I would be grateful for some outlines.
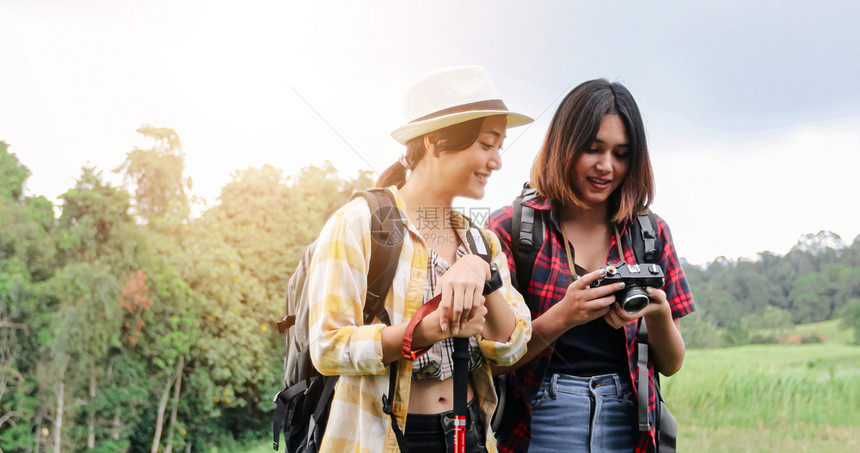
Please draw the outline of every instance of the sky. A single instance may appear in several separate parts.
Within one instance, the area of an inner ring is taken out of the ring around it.
[[[440,67],[479,63],[487,68],[508,107],[537,119],[533,124],[509,130],[502,155],[503,167],[491,177],[484,200],[455,199],[455,205],[475,214],[511,203],[525,181],[560,98],[580,82],[601,77],[624,84],[636,98],[644,119],[658,189],[652,209],[669,223],[679,255],[694,264],[706,264],[718,257],[754,259],[762,250],[784,255],[804,234],[832,231],[850,245],[860,233],[860,204],[856,200],[860,151],[860,3],[852,1],[727,1],[715,2],[471,1],[239,2],[217,1],[102,1],[0,0],[0,138],[31,172],[25,195],[46,197],[52,201],[73,186],[84,165],[97,167],[116,186],[123,180],[114,172],[130,150],[154,145],[135,131],[144,124],[175,129],[181,140],[193,192],[211,206],[236,171],[269,164],[292,176],[305,166],[331,161],[342,177],[354,177],[361,168],[379,174],[405,151],[389,134],[403,123],[402,94],[423,74]]]

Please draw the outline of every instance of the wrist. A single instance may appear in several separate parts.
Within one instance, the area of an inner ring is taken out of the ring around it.
[[[440,328],[438,316],[428,316],[420,321],[415,328],[414,349],[430,346],[449,337],[451,329],[444,331]]]
[[[489,271],[489,275],[486,280],[482,294],[487,295],[501,288],[503,284],[497,265],[494,263],[490,263],[488,267]]]
[[[671,308],[667,302],[662,302],[658,300],[656,302],[652,300],[652,305],[657,305],[656,310],[650,311],[645,313],[643,317],[649,320],[652,320],[658,322],[663,321],[670,322],[672,321]]]

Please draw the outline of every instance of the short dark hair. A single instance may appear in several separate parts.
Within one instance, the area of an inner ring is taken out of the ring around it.
[[[624,124],[629,145],[629,165],[626,176],[620,187],[609,196],[609,210],[612,220],[619,222],[631,219],[648,208],[654,197],[654,179],[647,146],[643,122],[639,109],[631,93],[620,82],[611,83],[604,79],[597,79],[582,83],[568,93],[559,106],[553,118],[543,145],[531,170],[531,185],[542,195],[558,201],[585,206],[573,190],[572,177],[575,163],[596,138],[603,116],[610,114],[618,115]]]
[[[474,144],[480,134],[485,117],[479,117],[439,129],[411,139],[407,142],[405,158],[410,168],[414,168],[426,154],[424,140],[425,136],[434,144],[437,151],[456,151],[463,150]],[[399,189],[406,181],[406,169],[399,161],[386,169],[378,178],[377,187],[386,187],[395,184]]]

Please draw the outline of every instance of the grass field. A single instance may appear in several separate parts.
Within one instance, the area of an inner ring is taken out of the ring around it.
[[[664,394],[672,411],[679,421],[679,450],[703,452],[763,452],[810,451],[818,453],[860,451],[860,346],[845,344],[853,338],[850,331],[838,329],[838,320],[796,327],[795,333],[806,336],[815,335],[825,339],[826,343],[795,345],[760,345],[704,350],[689,350],[680,374],[663,380]]]
[[[860,347],[836,343],[801,345],[763,345],[707,350],[689,350],[683,368],[678,375],[663,381],[664,394],[680,425],[679,449],[686,451],[694,449],[701,452],[744,451],[791,451],[844,452],[860,451]]]
[[[853,342],[854,338],[854,334],[851,329],[844,329],[840,328],[840,321],[839,319],[825,321],[800,325],[795,327],[794,333],[803,337],[807,337],[813,335],[820,337],[824,342],[833,343],[839,343],[848,344]]]
[[[754,345],[728,348],[688,350],[683,368],[677,375],[662,380],[665,399],[679,422],[678,451],[699,453],[718,452],[860,452],[860,346],[848,344],[854,338],[850,331],[839,329],[837,320],[796,327],[794,333],[803,336],[818,335],[825,343],[791,345]],[[272,452],[269,440],[246,450],[255,453]]]

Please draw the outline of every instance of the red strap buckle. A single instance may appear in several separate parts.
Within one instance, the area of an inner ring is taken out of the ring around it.
[[[437,295],[419,308],[413,316],[410,321],[405,332],[401,351],[404,358],[408,360],[415,360],[427,352],[431,346],[424,347],[417,350],[413,350],[412,345],[414,334],[414,330],[418,323],[429,313],[435,310],[441,300],[441,295]]]

